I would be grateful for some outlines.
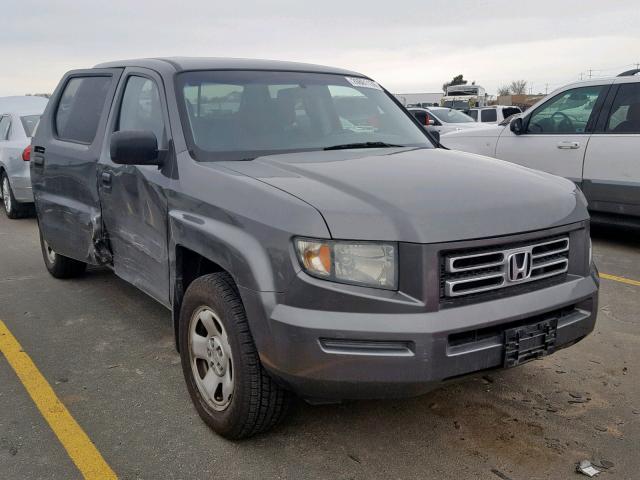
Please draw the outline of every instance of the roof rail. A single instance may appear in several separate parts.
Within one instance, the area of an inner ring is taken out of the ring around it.
[[[633,69],[621,73],[616,77],[620,77],[633,76],[639,73],[640,73],[640,69]]]

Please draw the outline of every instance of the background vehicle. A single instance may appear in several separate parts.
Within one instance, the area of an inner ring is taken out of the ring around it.
[[[468,115],[473,118],[476,122],[497,124],[514,115],[522,113],[522,109],[516,106],[495,105],[491,106],[476,108],[472,108],[465,112]]]
[[[587,198],[592,216],[599,221],[640,225],[640,164],[638,157],[640,150],[640,79],[634,70],[614,78],[573,83],[556,90],[521,115],[514,118],[508,126],[499,126],[451,133],[441,138],[442,143],[449,148],[491,156],[569,178],[579,185]]]
[[[441,134],[471,128],[475,128],[479,126],[472,118],[460,111],[453,109],[441,107],[430,107],[426,108],[407,108],[425,128],[430,131],[436,131]]]
[[[171,309],[187,388],[201,418],[226,438],[243,438],[272,427],[285,415],[290,391],[310,399],[388,398],[416,395],[437,387],[442,380],[489,368],[514,366],[579,341],[595,327],[598,287],[590,257],[588,213],[576,186],[565,179],[435,147],[417,121],[374,81],[355,72],[312,65],[254,60],[170,58],[113,62],[66,74],[54,93],[33,139],[32,175],[44,263],[54,277],[68,277],[82,273],[87,263],[108,265],[120,276]],[[505,337],[542,333],[534,345],[505,342]],[[506,192],[518,193],[505,202]]]
[[[35,96],[0,97],[0,192],[5,211],[9,218],[18,218],[30,212],[32,208],[33,198],[29,170],[29,163],[30,153],[28,146],[36,125],[47,103],[47,98]]]
[[[461,110],[468,110],[469,108],[486,106],[486,92],[483,87],[476,85],[456,85],[447,87],[445,96],[441,100],[441,106]]]

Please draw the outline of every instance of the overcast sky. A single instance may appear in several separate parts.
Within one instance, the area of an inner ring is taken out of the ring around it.
[[[594,76],[616,74],[640,61],[640,0],[547,0],[525,1],[424,0],[390,1],[320,0],[221,1],[105,0],[100,2],[72,0],[4,1],[0,18],[0,96],[38,92],[51,92],[64,72],[76,68],[86,68],[107,60],[155,56],[225,56],[292,60],[344,67],[365,73],[396,93],[440,91],[442,83],[461,73],[494,94],[498,86],[515,79],[526,79],[536,94],[577,79],[591,68]]]

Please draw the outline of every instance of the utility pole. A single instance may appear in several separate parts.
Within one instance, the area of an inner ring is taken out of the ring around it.
[[[547,82],[545,85],[545,95],[549,94],[548,93],[548,89],[549,85]]]
[[[584,74],[583,72],[580,72],[580,79],[582,82]]]
[[[589,79],[593,78],[592,77],[592,69],[589,69]]]

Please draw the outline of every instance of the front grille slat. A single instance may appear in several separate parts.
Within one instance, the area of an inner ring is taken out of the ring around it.
[[[448,253],[444,256],[443,281],[443,297],[457,297],[491,291],[567,273],[569,265],[569,237],[562,237],[532,244],[490,249],[452,253]]]

